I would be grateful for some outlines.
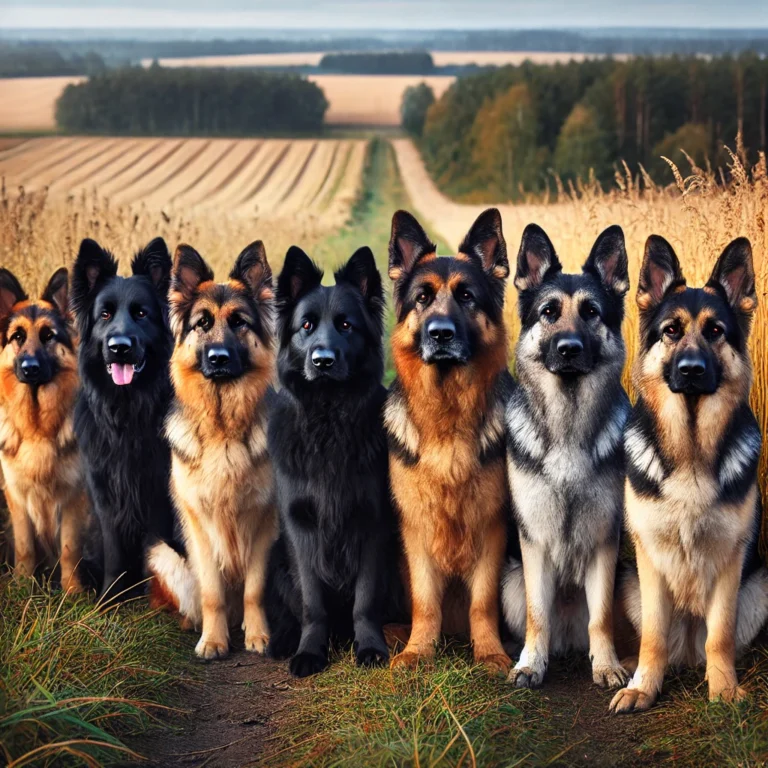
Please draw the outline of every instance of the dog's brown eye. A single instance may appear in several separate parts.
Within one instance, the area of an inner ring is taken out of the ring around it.
[[[723,331],[722,327],[717,325],[713,325],[710,331],[710,335],[714,338],[717,338],[722,335]]]
[[[25,341],[25,332],[21,329],[17,329],[11,337],[11,341],[21,344]]]
[[[213,319],[209,312],[204,312],[197,324],[198,327],[206,333],[211,328],[213,324]]]
[[[340,325],[341,329],[346,331],[351,329],[352,325],[348,320],[341,320]]]
[[[100,316],[101,320],[107,320],[111,319],[112,315],[110,311],[105,309],[101,311]]]
[[[135,315],[138,319],[142,319],[146,317],[147,316],[147,312],[143,309],[140,308],[136,310]]]
[[[459,291],[459,300],[463,302],[468,302],[472,300],[474,296],[470,292],[466,290]]]
[[[55,334],[53,330],[46,327],[40,330],[40,340],[44,345],[50,341],[54,338]]]
[[[302,324],[302,327],[305,331],[309,332],[314,329],[314,325],[311,321],[307,320]]]
[[[672,323],[665,326],[663,329],[664,334],[670,337],[676,337],[678,334],[678,326],[676,323]]]
[[[416,297],[416,302],[420,304],[424,304],[428,301],[428,296],[426,292],[422,291]]]

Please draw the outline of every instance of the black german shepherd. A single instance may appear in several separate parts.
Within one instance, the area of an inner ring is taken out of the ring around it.
[[[291,656],[290,672],[301,678],[321,671],[328,665],[329,638],[352,639],[359,665],[383,664],[389,657],[382,630],[385,595],[397,565],[396,528],[389,502],[387,445],[381,418],[387,392],[383,386],[382,316],[384,305],[382,283],[370,249],[361,247],[335,275],[336,286],[321,287],[322,273],[300,248],[290,248],[277,284],[280,389],[270,416],[268,443],[275,471],[281,533],[271,556],[267,589],[267,616],[271,634],[269,653],[276,658]]]
[[[133,257],[131,278],[117,276],[118,263],[111,254],[90,238],[83,241],[73,269],[72,304],[81,341],[79,364],[81,387],[75,410],[75,430],[82,455],[88,491],[100,526],[101,553],[96,553],[103,570],[101,593],[113,596],[135,587],[143,578],[144,552],[148,536],[171,540],[173,529],[173,515],[169,495],[170,449],[162,436],[164,421],[172,395],[169,372],[172,339],[168,322],[167,296],[172,262],[165,242],[158,237]]]

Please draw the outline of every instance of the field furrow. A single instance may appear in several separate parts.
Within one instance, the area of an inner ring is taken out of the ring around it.
[[[112,195],[112,199],[118,202],[129,202],[137,199],[141,194],[136,194],[137,190],[145,190],[150,188],[149,180],[164,176],[164,168],[168,162],[184,148],[185,142],[181,140],[166,140],[152,153],[146,157],[140,170],[137,166],[129,176],[121,182]]]
[[[32,141],[33,147],[31,152],[13,156],[9,158],[0,157],[0,164],[6,177],[16,185],[21,183],[21,175],[42,167],[53,159],[72,148],[78,140],[74,138],[67,139],[44,139]],[[38,141],[45,142],[39,146]]]
[[[308,209],[331,170],[338,147],[339,142],[333,141],[325,141],[317,143],[300,176],[296,181],[292,189],[286,192],[280,201],[279,210],[281,214]]]
[[[120,146],[120,140],[107,140],[94,143],[88,152],[78,156],[64,163],[56,168],[56,173],[48,183],[49,189],[53,189],[57,185],[71,187],[76,183],[76,179],[82,175],[83,169],[94,165],[103,164],[105,157],[114,152],[116,148]]]
[[[129,152],[139,146],[139,140],[131,141],[117,140],[104,152],[94,159],[84,164],[74,173],[61,178],[57,188],[61,188],[67,191],[71,191],[82,186],[87,186],[89,181],[101,179],[105,173],[110,173],[109,169]]]
[[[238,141],[234,149],[227,157],[225,161],[216,165],[211,171],[204,187],[199,189],[188,201],[190,205],[204,204],[214,209],[220,196],[226,195],[232,187],[241,185],[245,169],[253,163],[258,164],[262,155],[266,152],[267,142],[246,140]]]
[[[364,167],[367,143],[363,141],[356,141],[351,147],[336,182],[319,204],[318,208],[322,211],[332,220],[338,220],[340,226],[344,222],[359,192]]]
[[[54,154],[44,163],[27,168],[20,175],[21,182],[31,189],[49,185],[62,171],[84,159],[89,159],[99,152],[105,140],[93,139],[79,139],[72,145]]]
[[[201,153],[189,167],[184,177],[184,184],[175,190],[169,201],[174,204],[183,204],[186,197],[204,182],[218,164],[226,162],[228,155],[233,152],[237,145],[236,141],[221,140],[213,141],[205,151]]]
[[[238,176],[239,185],[232,185],[230,189],[223,190],[221,199],[233,207],[237,207],[249,199],[264,186],[273,172],[283,161],[291,146],[290,142],[282,141],[267,141],[255,161]]]

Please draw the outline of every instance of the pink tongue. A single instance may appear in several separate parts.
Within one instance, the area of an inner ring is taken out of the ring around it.
[[[133,364],[121,364],[113,363],[111,366],[111,373],[113,381],[117,386],[127,385],[131,383],[134,372]]]

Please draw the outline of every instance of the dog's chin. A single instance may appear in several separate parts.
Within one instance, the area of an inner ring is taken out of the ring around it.
[[[318,369],[313,366],[304,368],[303,377],[308,383],[318,383],[323,382],[331,384],[335,383],[340,384],[346,382],[349,377],[346,372],[339,370],[335,370],[332,368],[328,370],[324,370]]]
[[[714,394],[717,390],[717,384],[698,385],[687,382],[680,382],[673,380],[669,380],[668,385],[671,392],[675,394],[681,394],[687,397],[705,396]]]
[[[230,369],[202,369],[201,372],[205,379],[210,381],[221,382],[234,381],[240,378],[243,372]]]
[[[428,365],[435,365],[439,367],[449,368],[463,366],[468,363],[468,356],[463,350],[447,348],[421,348],[421,357],[424,363]]]

